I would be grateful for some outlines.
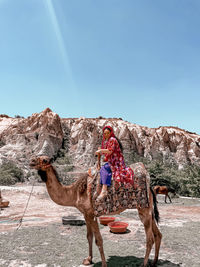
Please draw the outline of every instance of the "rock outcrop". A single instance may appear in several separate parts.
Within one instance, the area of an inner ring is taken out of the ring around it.
[[[124,149],[124,153],[127,164],[131,164],[137,154],[150,160],[157,159],[162,159],[166,162],[176,162],[180,168],[190,163],[200,165],[200,135],[193,133],[174,127],[168,127],[150,128],[141,126],[118,119],[95,118],[61,118],[48,108],[40,113],[36,113],[27,118],[11,118],[5,115],[0,115],[0,165],[5,161],[13,161],[26,172],[30,171],[28,165],[31,155],[44,154],[55,158],[60,150],[64,151],[64,156],[67,156],[69,160],[68,164],[74,165],[74,170],[84,170],[95,163],[96,159],[94,155],[97,148],[101,145],[102,129],[107,124],[113,127],[116,135],[122,142]]]
[[[125,159],[128,164],[131,164],[136,155],[147,158],[150,160],[157,159],[163,159],[164,162],[176,163],[181,169],[184,165],[191,164],[200,165],[200,136],[196,134],[174,127],[168,127],[150,128],[141,126],[124,121],[120,119],[91,119],[81,118],[77,119],[62,119],[62,122],[70,133],[70,147],[69,152],[76,165],[90,166],[95,162],[94,153],[97,148],[101,143],[102,133],[102,128],[108,124],[112,126],[117,137],[121,140],[124,150]]]
[[[57,154],[58,150],[61,148],[63,140],[63,134],[60,117],[48,108],[43,111],[44,112],[34,114],[26,119],[22,118],[12,118],[0,117],[0,163],[5,161],[9,161],[16,162],[17,165],[28,171],[28,164],[30,157],[34,154],[45,154],[51,157]]]

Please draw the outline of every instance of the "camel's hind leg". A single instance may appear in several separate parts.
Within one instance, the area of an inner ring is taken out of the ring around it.
[[[153,217],[152,223],[152,227],[154,236],[155,244],[155,255],[153,263],[153,267],[154,265],[155,267],[158,260],[159,253],[160,247],[162,236],[162,235],[157,226],[154,218]]]
[[[144,225],[146,236],[146,251],[143,266],[147,266],[149,257],[152,247],[154,243],[154,234],[152,228],[152,214],[153,213],[149,212],[149,208],[143,208],[145,209],[140,209],[138,210],[139,214],[139,216],[141,220]]]
[[[89,220],[86,215],[85,218],[87,229],[87,236],[89,247],[89,256],[83,260],[83,264],[86,265],[91,265],[92,263],[93,254],[92,250],[93,242],[93,233],[92,228],[90,224],[90,220]]]

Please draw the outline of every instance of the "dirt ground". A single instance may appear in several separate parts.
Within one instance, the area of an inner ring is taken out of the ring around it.
[[[62,224],[62,217],[70,215],[82,216],[75,208],[59,206],[51,201],[46,191],[45,185],[40,185],[34,186],[33,190],[21,227],[17,230],[19,226],[19,221],[23,214],[29,198],[32,187],[25,185],[18,185],[13,187],[5,187],[1,186],[2,196],[10,201],[9,207],[1,210],[0,217],[0,266],[19,267],[17,266],[30,267],[34,266],[41,267],[80,267],[83,259],[87,256],[88,250],[86,235],[86,226],[71,226]],[[173,204],[164,204],[164,196],[159,195],[158,200],[158,206],[161,219],[159,227],[163,235],[158,266],[169,267],[187,266],[192,267],[200,267],[200,262],[200,199],[183,198],[181,197],[172,199]],[[104,246],[108,267],[124,267],[139,266],[142,264],[145,251],[145,237],[143,225],[140,221],[136,210],[128,210],[116,216],[116,220],[122,220],[129,223],[127,232],[123,234],[114,234],[110,232],[108,227],[100,225],[101,232],[104,240]],[[94,243],[94,267],[101,267],[101,262],[99,252]],[[154,248],[150,258],[153,259]]]

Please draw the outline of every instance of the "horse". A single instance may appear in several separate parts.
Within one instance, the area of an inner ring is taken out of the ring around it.
[[[166,186],[161,186],[157,185],[155,186],[154,186],[153,190],[155,194],[155,195],[160,194],[161,194],[165,195],[165,203],[167,203],[167,197],[169,198],[170,202],[171,203],[172,203],[171,199],[168,193],[170,192],[174,194],[175,196],[176,194],[176,193],[174,189],[173,188],[169,188]]]

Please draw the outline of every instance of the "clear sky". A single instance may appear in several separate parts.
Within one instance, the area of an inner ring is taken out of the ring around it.
[[[26,117],[49,107],[62,118],[81,117],[92,118],[101,116],[122,118],[127,121],[148,127],[175,126],[200,134],[200,0],[71,0],[0,0],[0,114],[6,114],[12,117],[19,115]]]

